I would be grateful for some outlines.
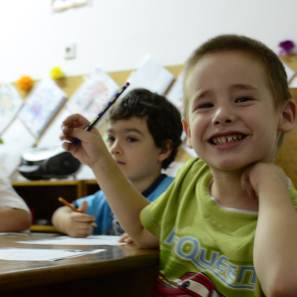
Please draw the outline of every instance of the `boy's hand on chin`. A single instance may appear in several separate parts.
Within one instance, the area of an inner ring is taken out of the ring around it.
[[[273,188],[273,185],[278,184],[283,186],[286,191],[288,188],[288,180],[284,172],[281,167],[277,166],[272,163],[259,162],[252,165],[247,168],[242,175],[241,183],[243,188],[247,191],[248,195],[251,199],[258,199],[259,193],[262,186],[267,186]]]

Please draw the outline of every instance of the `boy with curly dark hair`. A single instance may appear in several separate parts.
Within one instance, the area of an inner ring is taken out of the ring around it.
[[[173,178],[161,173],[161,169],[167,169],[174,159],[181,143],[182,124],[181,123],[181,115],[177,108],[163,96],[151,92],[145,89],[135,89],[130,92],[119,102],[112,107],[107,120],[108,125],[107,130],[107,146],[114,160],[131,183],[150,203],[161,195],[173,181]],[[117,220],[113,215],[102,190],[98,190],[95,194],[77,200],[72,203],[83,213],[77,213],[73,212],[67,207],[61,207],[54,214],[52,220],[55,227],[60,231],[74,237],[83,237],[93,234],[112,234],[119,235],[125,233],[124,232]],[[98,227],[93,227],[88,223],[94,220]]]

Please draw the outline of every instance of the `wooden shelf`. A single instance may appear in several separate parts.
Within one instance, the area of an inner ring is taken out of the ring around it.
[[[56,209],[63,206],[58,200],[59,196],[70,202],[70,203],[76,199],[90,195],[98,191],[99,187],[96,180],[40,180],[36,181],[13,181],[12,185],[15,190],[25,201],[29,207],[32,213],[32,225],[30,229],[31,231],[42,232],[58,232],[51,224],[51,218]],[[38,224],[39,221],[44,221],[45,225]]]

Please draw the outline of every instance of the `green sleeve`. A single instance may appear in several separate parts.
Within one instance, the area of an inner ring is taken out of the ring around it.
[[[147,206],[141,211],[140,218],[142,224],[146,229],[160,240],[161,226],[162,220],[164,219],[163,215],[169,198],[171,196],[172,190],[174,187],[174,182],[176,181],[173,181],[166,191],[154,201],[150,204]]]

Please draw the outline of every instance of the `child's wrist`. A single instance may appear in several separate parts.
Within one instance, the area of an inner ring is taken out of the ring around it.
[[[107,150],[107,153],[104,153],[99,156],[93,163],[90,167],[94,173],[103,171],[105,172],[110,169],[111,164],[115,163],[111,156],[109,152]]]
[[[262,202],[266,201],[271,202],[275,200],[279,200],[285,198],[283,197],[288,197],[288,185],[278,181],[274,181],[276,182],[264,182],[257,188],[259,189],[258,193],[259,197],[259,201]]]

